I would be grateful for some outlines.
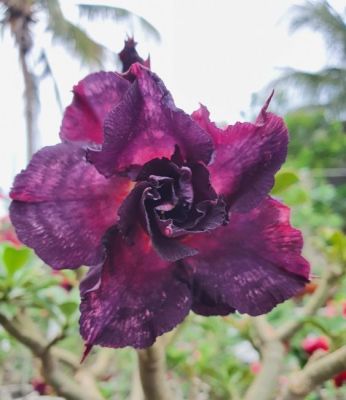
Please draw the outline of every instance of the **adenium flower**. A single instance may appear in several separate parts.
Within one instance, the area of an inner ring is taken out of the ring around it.
[[[48,386],[44,379],[43,379],[39,377],[35,377],[37,378],[33,378],[31,382],[33,389],[41,396],[43,396],[52,393],[50,386]]]
[[[336,387],[342,387],[346,382],[346,370],[345,370],[341,372],[334,377],[333,380]]]
[[[80,330],[88,349],[95,344],[112,347],[132,346],[138,348],[150,346],[158,336],[170,330],[182,321],[191,310],[200,315],[226,315],[237,311],[254,315],[263,314],[300,291],[309,279],[309,263],[301,256],[302,234],[289,224],[289,208],[267,195],[274,183],[274,175],[285,159],[289,134],[282,119],[267,111],[269,100],[262,109],[255,123],[237,123],[222,130],[210,121],[207,109],[203,106],[191,116],[175,106],[172,97],[158,76],[138,63],[134,63],[125,74],[102,72],[89,75],[74,87],[72,104],[65,111],[60,134],[63,143],[44,148],[34,155],[28,167],[16,177],[12,191],[11,217],[20,239],[55,269],[76,268],[83,264],[90,266],[89,274],[81,284]]]
[[[329,349],[329,341],[327,337],[323,336],[320,336],[316,337],[309,337],[305,338],[302,342],[302,347],[307,354],[312,355],[315,351],[319,350],[328,351]]]

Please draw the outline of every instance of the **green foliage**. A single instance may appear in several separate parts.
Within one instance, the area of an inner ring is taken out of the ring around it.
[[[23,248],[17,249],[10,246],[6,246],[3,250],[3,262],[7,270],[8,275],[12,277],[14,273],[24,266],[28,262],[31,255],[31,251],[27,248]]]
[[[346,23],[345,16],[337,13],[335,9],[325,0],[318,0],[316,1],[307,1],[301,5],[295,5],[292,9],[293,14],[290,23],[290,28],[292,32],[302,28],[309,28],[321,33],[325,41],[328,48],[333,51],[335,55],[344,60],[346,59]]]
[[[346,166],[346,133],[344,132],[342,123],[337,121],[331,121],[327,119],[324,112],[320,111],[312,112],[302,111],[298,111],[288,114],[285,118],[290,134],[291,138],[289,146],[288,161],[297,168],[337,168]]]
[[[272,190],[272,195],[277,195],[286,190],[291,186],[298,182],[299,182],[299,178],[297,174],[296,173],[292,171],[284,170],[285,171],[280,171],[276,174],[275,179],[275,184]]]
[[[276,87],[279,93],[288,92],[288,99],[293,95],[299,93],[299,104],[288,101],[286,105],[286,111],[293,108],[302,107],[309,109],[323,108],[323,112],[327,113],[331,116],[345,119],[346,113],[346,14],[339,14],[326,0],[320,0],[316,1],[306,1],[303,4],[292,7],[292,12],[290,18],[290,23],[291,31],[295,31],[302,28],[309,28],[320,33],[325,40],[327,50],[333,55],[334,64],[325,67],[319,71],[315,72],[310,72],[297,70],[290,68],[285,68],[281,77],[270,83],[270,87]]]

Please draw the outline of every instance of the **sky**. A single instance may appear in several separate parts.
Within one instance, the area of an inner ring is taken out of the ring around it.
[[[139,52],[144,58],[150,53],[152,68],[163,80],[173,96],[177,105],[189,113],[198,108],[200,102],[210,109],[212,120],[233,123],[249,113],[252,94],[261,91],[270,81],[279,76],[281,67],[290,67],[311,71],[316,71],[332,61],[328,58],[321,35],[306,29],[290,35],[288,31],[289,9],[303,1],[281,0],[124,0],[83,2],[109,4],[125,8],[144,17],[158,29],[162,39],[159,43],[144,33],[136,20],[126,24],[107,21],[89,21],[79,18],[75,0],[60,0],[66,17],[84,27],[91,36],[115,52],[121,51],[126,34],[135,36]],[[0,187],[6,193],[11,186],[13,176],[26,166],[26,150],[22,78],[18,65],[18,56],[11,37],[7,32],[0,43],[0,131],[1,135],[0,158]],[[73,56],[59,45],[53,44],[43,25],[36,23],[35,32],[37,48],[44,47],[48,55],[64,107],[70,103],[72,97],[71,88],[89,72]],[[40,135],[38,147],[57,143],[62,114],[55,100],[52,82],[46,78],[40,85],[40,98],[41,106],[38,124]],[[344,0],[329,0],[340,13],[345,6]],[[32,57],[32,64],[39,54],[36,50]],[[107,64],[109,70],[115,69],[113,65]]]

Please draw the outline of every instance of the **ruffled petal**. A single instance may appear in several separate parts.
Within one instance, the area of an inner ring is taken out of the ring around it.
[[[193,287],[193,303],[191,308],[193,312],[200,315],[207,316],[223,316],[228,315],[236,311],[233,307],[228,304],[222,302],[219,298],[212,297],[198,284],[200,284],[199,280],[195,280]]]
[[[155,211],[152,205],[149,204],[155,195],[155,189],[151,188],[148,182],[143,181],[138,183],[124,201],[119,209],[119,216],[118,229],[128,244],[134,244],[134,236],[140,224],[149,235],[151,243],[153,247],[161,258],[166,261],[171,262],[177,261],[185,257],[196,254],[196,250],[190,248],[181,243],[176,239],[172,237],[167,237],[163,235],[159,228],[157,219],[155,217]]]
[[[81,287],[81,309],[80,327],[81,333],[88,347],[96,344],[115,348],[129,346],[137,348],[144,348],[152,345],[158,336],[172,329],[185,318],[191,307],[191,294],[187,277],[183,268],[173,264],[169,264],[162,260],[152,250],[146,235],[142,231],[138,231],[133,247],[126,244],[116,230],[109,234],[108,257],[100,270],[99,281],[95,278],[95,270],[87,276]]]
[[[93,163],[100,172],[106,176],[110,176],[117,172],[124,171],[128,166],[133,164],[142,165],[154,158],[163,157],[170,158],[177,145],[185,159],[189,161],[202,161],[207,164],[211,158],[213,150],[213,143],[208,134],[183,111],[175,107],[173,100],[163,83],[156,75],[137,63],[132,65],[128,73],[128,78],[133,80],[132,86],[124,96],[122,101],[107,116],[104,128],[105,138],[101,151],[90,150],[88,154],[89,161]]]
[[[26,170],[22,171],[16,178],[10,195],[13,200],[10,210],[11,219],[20,240],[28,246],[33,248],[40,257],[48,264],[54,268],[76,268],[82,265],[94,265],[102,261],[104,257],[104,249],[102,243],[102,238],[108,228],[116,223],[118,208],[130,189],[130,183],[124,178],[115,177],[109,180],[99,174],[93,166],[85,161],[85,152],[82,148],[69,144],[60,144],[55,146],[47,147],[35,154]]]
[[[210,134],[215,146],[215,155],[214,162],[208,168],[211,174],[212,185],[219,195],[223,195],[230,209],[237,212],[246,212],[255,207],[264,199],[274,185],[274,176],[286,158],[288,141],[288,131],[282,118],[266,111],[269,104],[270,97],[260,112],[255,123],[238,123],[229,126],[224,130],[218,128],[214,123],[210,122],[208,110],[203,106],[197,111],[192,116],[199,125]]]
[[[130,85],[128,81],[117,74],[112,72],[97,72],[89,75],[78,83],[73,89],[73,100],[70,106],[66,108],[61,126],[60,135],[62,141],[75,142],[79,143],[100,144],[103,142],[103,126],[105,118],[109,111],[118,104]]]
[[[259,315],[270,311],[273,307],[296,294],[304,287],[309,277],[309,264],[301,255],[303,243],[301,233],[289,225],[289,209],[274,199],[266,198],[259,206],[247,214],[233,213],[227,226],[216,229],[210,234],[202,234],[188,238],[188,244],[198,249],[200,253],[183,261],[194,276],[194,282],[193,289],[195,301],[199,308],[194,308],[197,313],[201,306],[213,304],[218,307],[226,306],[251,315]]]

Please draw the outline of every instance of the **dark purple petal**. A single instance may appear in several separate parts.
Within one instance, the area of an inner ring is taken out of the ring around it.
[[[153,252],[147,237],[144,233],[138,231],[134,246],[130,246],[124,242],[119,234],[115,231],[110,234],[108,248],[108,256],[100,271],[99,282],[96,283],[94,270],[81,285],[81,310],[80,327],[81,333],[88,346],[99,345],[115,348],[129,346],[137,348],[144,348],[152,345],[157,337],[172,329],[185,318],[189,311],[191,304],[191,295],[187,278],[183,269],[179,266],[165,262]]]
[[[159,175],[163,177],[170,177],[176,180],[180,178],[179,169],[176,165],[166,158],[154,158],[144,165],[141,168],[136,178],[137,181],[149,180],[151,175]]]
[[[139,182],[133,189],[122,203],[118,211],[119,219],[117,226],[119,231],[125,240],[130,244],[134,244],[134,236],[136,232],[138,227],[146,224],[146,217],[142,215],[143,211],[143,206],[142,202],[144,190],[150,187],[150,184],[147,182]]]
[[[200,281],[196,280],[193,286],[193,303],[191,309],[197,314],[205,316],[223,316],[227,315],[236,311],[235,309],[227,304],[222,303],[221,299],[216,299],[209,296],[208,292],[204,291],[203,289],[199,287],[199,282]]]
[[[107,229],[116,223],[118,208],[130,189],[130,183],[124,178],[115,177],[108,180],[98,173],[94,167],[85,161],[85,152],[82,148],[69,144],[61,144],[44,148],[34,155],[28,167],[16,177],[11,194],[12,202],[10,210],[10,216],[20,240],[28,246],[33,248],[43,260],[54,268],[76,268],[83,264],[94,265],[102,261],[104,257],[104,249],[102,243],[102,238]]]
[[[89,75],[78,83],[73,89],[73,100],[70,106],[66,108],[63,119],[60,132],[60,136],[63,141],[82,143],[91,143],[101,144],[103,141],[103,126],[105,118],[109,111],[118,104],[130,85],[128,81],[117,74],[112,72],[97,72]]]
[[[259,204],[273,187],[274,181],[274,176],[284,161],[287,153],[288,135],[287,129],[282,118],[266,111],[269,104],[270,97],[260,112],[255,124],[249,123],[237,123],[228,127],[224,130],[217,128],[215,124],[210,122],[208,110],[203,106],[192,115],[202,128],[208,131],[214,142],[216,151],[213,164],[208,167],[211,174],[212,185],[218,194],[223,196],[232,211],[241,212],[246,212]]]
[[[119,217],[118,228],[125,240],[130,244],[134,244],[134,235],[140,225],[145,229],[149,236],[153,246],[159,255],[163,260],[173,262],[186,257],[196,254],[196,250],[192,249],[173,238],[164,236],[160,230],[155,215],[155,209],[151,203],[155,194],[159,200],[159,194],[152,188],[148,182],[144,181],[138,183],[135,187],[123,202],[119,210]]]
[[[192,162],[197,161],[210,162],[213,150],[213,144],[208,134],[183,111],[175,107],[173,100],[163,83],[155,74],[136,63],[130,68],[129,77],[135,78],[131,87],[127,92],[120,103],[107,116],[104,127],[105,138],[101,151],[90,150],[87,157],[103,175],[110,176],[117,172],[124,171],[128,166],[133,164],[142,165],[154,158],[166,157],[171,158],[177,144],[185,159]]]
[[[147,219],[147,228],[151,238],[153,246],[158,253],[162,259],[173,262],[183,259],[183,258],[197,254],[196,250],[190,247],[185,245],[178,240],[173,237],[168,237],[162,234],[161,230],[160,230],[155,217],[153,209],[148,208],[146,213]]]
[[[248,213],[233,213],[227,226],[218,228],[210,234],[201,234],[187,238],[187,244],[197,248],[199,254],[183,261],[195,277],[194,294],[197,300],[196,312],[207,301],[206,305],[214,303],[218,307],[227,305],[243,313],[258,315],[270,311],[273,307],[296,294],[304,287],[309,277],[309,263],[301,256],[302,242],[301,232],[291,227],[289,221],[289,209],[285,206],[271,198],[267,198],[259,206]]]
[[[129,39],[125,40],[124,47],[120,53],[118,54],[122,64],[122,72],[126,72],[131,66],[133,64],[137,62],[141,63],[141,64],[150,69],[150,59],[148,56],[147,60],[143,60],[139,55],[136,49],[137,42],[132,38],[127,38]]]

